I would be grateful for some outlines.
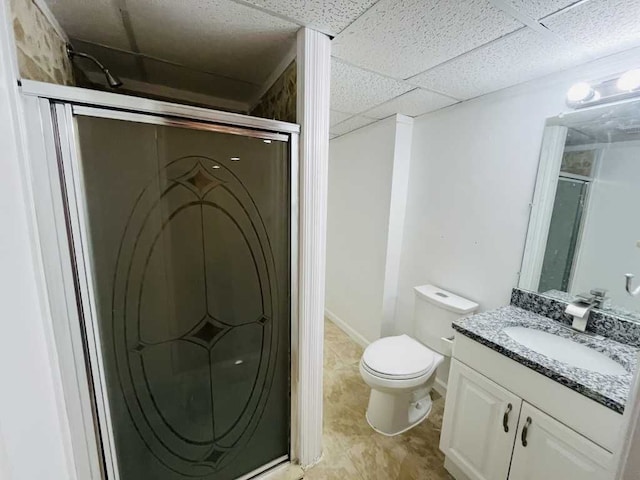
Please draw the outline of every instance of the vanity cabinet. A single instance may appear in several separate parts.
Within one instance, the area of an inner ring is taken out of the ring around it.
[[[584,480],[601,480],[607,477],[606,472],[609,464],[610,454],[592,442],[527,403],[523,403],[518,428],[519,435],[516,439],[509,476],[509,480],[533,480],[542,479],[549,480],[574,478]]]
[[[450,372],[440,446],[441,450],[473,479],[482,480],[506,479],[508,475],[512,452],[518,424],[518,417],[522,402],[520,398],[461,363],[453,359]]]
[[[440,447],[447,457],[447,462],[454,465],[457,480],[564,480],[570,478],[579,478],[585,480],[600,480],[604,478],[612,455],[586,438],[524,401],[519,397],[460,362],[454,359],[451,366]]]

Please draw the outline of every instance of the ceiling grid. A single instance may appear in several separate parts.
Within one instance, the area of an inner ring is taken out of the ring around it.
[[[248,103],[258,94],[295,41],[295,32],[303,25],[333,36],[331,134],[335,137],[396,113],[417,116],[484,94],[547,75],[596,58],[640,45],[640,0],[434,0],[193,0],[186,2],[166,0],[45,0],[68,35],[95,54],[102,54],[115,63],[111,69],[146,69],[149,81]],[[122,51],[133,51],[134,63]]]

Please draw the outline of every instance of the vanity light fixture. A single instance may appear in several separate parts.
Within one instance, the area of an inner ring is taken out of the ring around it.
[[[576,103],[585,102],[593,99],[596,93],[592,86],[586,82],[580,82],[571,86],[567,93],[567,101],[571,103]]]
[[[580,108],[605,103],[618,101],[633,97],[640,96],[640,68],[634,68],[622,74],[613,75],[593,81],[581,81],[571,86],[567,93],[566,102],[569,107],[576,108]]]
[[[619,90],[629,92],[640,89],[640,68],[636,69],[630,70],[621,75],[616,84]]]

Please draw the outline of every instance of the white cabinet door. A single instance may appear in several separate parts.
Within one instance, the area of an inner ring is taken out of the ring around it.
[[[528,404],[524,403],[522,408],[509,478],[509,480],[565,480],[569,479],[592,480],[602,480],[607,478],[607,472],[612,460],[613,455],[564,425]]]
[[[521,399],[480,374],[454,359],[452,363],[448,385],[440,447],[450,461],[472,480],[507,480],[508,473],[518,422],[518,417],[522,403]]]

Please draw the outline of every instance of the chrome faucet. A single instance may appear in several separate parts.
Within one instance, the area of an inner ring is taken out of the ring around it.
[[[593,289],[588,293],[583,293],[576,295],[572,302],[568,304],[565,312],[573,317],[572,328],[579,331],[585,332],[592,308],[601,308],[606,299],[606,290],[598,288],[597,289]]]

